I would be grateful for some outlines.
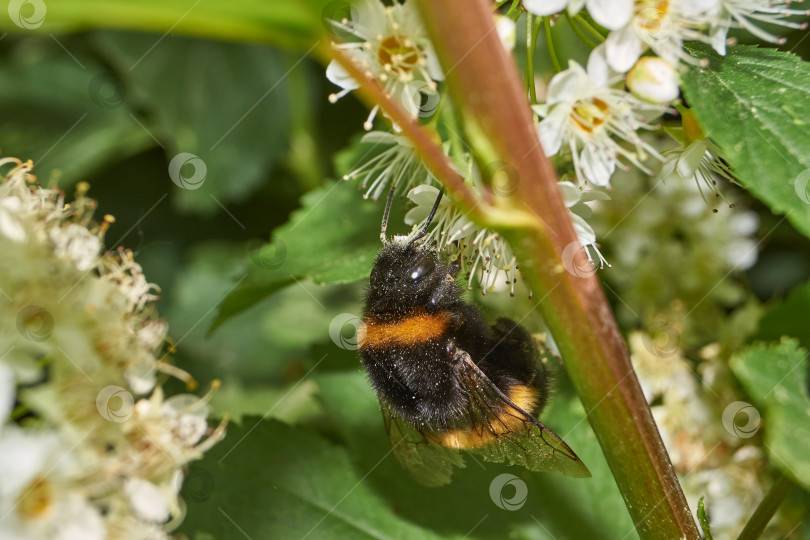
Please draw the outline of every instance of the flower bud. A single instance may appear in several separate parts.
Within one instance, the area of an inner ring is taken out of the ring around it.
[[[516,24],[508,17],[500,15],[496,15],[494,17],[496,29],[501,40],[507,50],[510,51],[514,49],[516,38]]]
[[[679,96],[679,78],[674,68],[667,62],[657,57],[651,56],[646,56],[639,59],[626,76],[626,84],[631,93],[638,98],[649,103],[662,104],[670,103]]]

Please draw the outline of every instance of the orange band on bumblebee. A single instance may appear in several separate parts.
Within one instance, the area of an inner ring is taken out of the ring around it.
[[[525,417],[506,403],[501,402],[501,410],[496,414],[496,418],[491,419],[488,425],[478,425],[467,428],[428,435],[437,443],[448,448],[461,449],[479,448],[493,443],[499,435],[521,430],[527,421]],[[515,385],[510,388],[507,394],[512,402],[525,412],[531,414],[536,405],[537,398],[539,393],[538,389],[525,385]]]
[[[395,345],[414,345],[421,344],[440,337],[444,334],[450,322],[452,315],[449,311],[444,311],[434,314],[429,314],[423,310],[418,310],[394,323],[382,323],[375,320],[372,316],[368,316],[364,322],[360,324],[357,330],[357,342],[360,349],[371,348],[383,348]]]

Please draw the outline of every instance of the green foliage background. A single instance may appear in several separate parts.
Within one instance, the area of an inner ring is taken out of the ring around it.
[[[107,236],[107,247],[133,248],[149,279],[164,290],[158,306],[177,344],[176,362],[202,382],[219,378],[224,384],[212,403],[217,414],[232,417],[229,436],[189,471],[184,490],[189,514],[181,529],[192,538],[249,536],[255,538],[632,538],[633,526],[582,409],[560,369],[555,398],[542,418],[580,454],[594,476],[589,481],[471,461],[450,486],[430,490],[414,484],[392,459],[375,396],[361,373],[355,352],[337,348],[329,337],[329,324],[338,313],[360,313],[365,278],[377,249],[381,205],[363,199],[351,184],[337,180],[360,157],[353,146],[366,112],[352,97],[330,106],[323,66],[304,54],[316,39],[322,6],[306,3],[200,6],[205,15],[190,19],[184,35],[98,29],[114,18],[132,17],[110,25],[132,29],[151,17],[173,24],[186,8],[178,3],[145,3],[132,13],[92,2],[76,2],[53,13],[39,33],[10,33],[0,40],[0,153],[34,160],[40,181],[71,193],[77,181],[87,180],[102,212],[117,219]],[[810,344],[806,315],[810,309],[810,252],[807,238],[810,206],[794,198],[784,185],[772,190],[774,164],[759,159],[757,131],[739,133],[741,181],[765,202],[746,200],[760,214],[760,261],[739,279],[766,314],[749,340],[776,342],[785,334],[799,340],[749,347],[732,366],[744,388],[783,434],[768,432],[765,437],[784,458],[773,467],[798,471],[796,480],[808,487],[808,463],[798,423],[807,412],[807,371],[785,372]],[[489,496],[489,482],[505,471],[527,482],[530,497],[523,508],[512,513],[495,506]],[[208,175],[199,190],[184,190],[172,183],[167,171],[168,161],[179,152],[193,152],[205,161]],[[795,142],[806,129],[807,86],[795,89],[797,109],[776,108],[798,126],[783,147],[807,167],[806,140]],[[724,78],[713,73],[685,83],[686,98],[698,104],[706,91],[716,100]],[[534,305],[527,298],[488,298],[482,305],[490,313],[518,316]],[[562,20],[554,29],[561,55],[584,60],[587,52]],[[761,390],[761,381],[781,378],[792,399],[771,404]],[[796,33],[786,47],[808,59],[810,41]],[[553,73],[546,57],[538,53],[536,72],[547,78]],[[404,231],[399,207],[391,221],[395,233]],[[720,125],[717,141],[734,148]],[[730,329],[731,318],[718,322],[718,331]],[[531,317],[524,322],[535,331],[542,328]],[[786,223],[769,209],[789,215]],[[656,208],[640,206],[638,212],[656,212]],[[239,43],[239,38],[273,45]],[[606,252],[622,248],[607,242]]]

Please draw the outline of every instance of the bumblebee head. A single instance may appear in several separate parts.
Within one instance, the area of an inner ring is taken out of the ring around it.
[[[458,268],[451,264],[445,264],[434,250],[417,246],[405,238],[387,243],[379,253],[372,268],[366,306],[367,311],[380,316],[402,314],[420,306],[428,310],[440,309],[458,300],[460,293],[454,279]]]

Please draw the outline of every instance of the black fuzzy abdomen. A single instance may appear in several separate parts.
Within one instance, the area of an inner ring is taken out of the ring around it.
[[[361,360],[378,395],[400,416],[416,427],[440,429],[446,427],[452,423],[460,411],[464,410],[466,399],[457,382],[453,365],[453,359],[448,347],[452,343],[451,336],[446,335],[418,345],[394,345],[383,348],[367,348],[360,351]]]

